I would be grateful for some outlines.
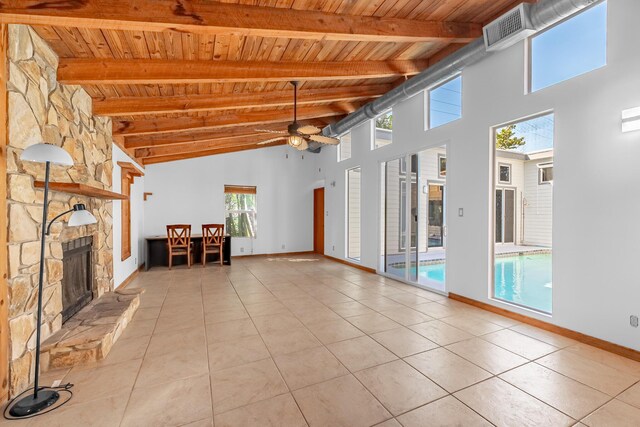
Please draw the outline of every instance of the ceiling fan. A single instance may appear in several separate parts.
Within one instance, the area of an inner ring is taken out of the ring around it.
[[[278,137],[259,142],[257,145],[264,145],[281,140],[286,140],[290,146],[299,150],[306,150],[310,141],[316,142],[322,144],[335,145],[339,144],[340,140],[336,138],[328,137],[321,134],[321,129],[315,126],[309,125],[300,125],[297,121],[297,93],[298,81],[291,82],[294,88],[294,120],[288,127],[286,131],[276,131],[272,130],[256,129],[257,132],[273,133],[284,135]]]

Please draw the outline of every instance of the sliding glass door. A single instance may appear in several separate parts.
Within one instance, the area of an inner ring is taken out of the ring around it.
[[[382,188],[382,220],[381,269],[386,275],[412,283],[423,285],[433,289],[445,291],[445,275],[446,217],[445,213],[446,175],[446,147],[438,147],[385,162],[381,164]]]

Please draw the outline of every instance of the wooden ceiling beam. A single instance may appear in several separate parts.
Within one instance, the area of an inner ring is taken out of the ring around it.
[[[285,145],[285,141],[280,142],[276,142],[265,145],[257,145],[257,143],[249,143],[245,145],[238,145],[231,147],[210,149],[208,150],[173,154],[164,156],[152,157],[143,159],[143,164],[145,165],[161,163],[194,158],[243,151]]]
[[[93,85],[144,84],[180,84],[234,82],[273,82],[297,80],[339,80],[384,78],[396,76],[408,76],[417,74],[429,66],[429,60],[347,61],[305,62],[269,61],[226,61],[192,60],[135,59],[91,58],[60,58],[57,74],[59,82],[65,84]]]
[[[265,110],[237,113],[232,111],[227,113],[213,116],[197,117],[162,118],[151,120],[140,120],[132,121],[124,120],[113,120],[113,136],[126,136],[181,132],[187,132],[199,130],[230,127],[240,125],[256,125],[292,121],[293,113],[291,109],[280,109],[278,110]],[[330,117],[347,114],[355,110],[360,105],[356,104],[347,110],[331,105],[299,107],[297,115],[299,120],[305,120],[326,117]]]
[[[291,120],[282,122],[266,124],[241,126],[207,129],[203,131],[171,133],[167,133],[155,135],[142,135],[123,138],[125,147],[130,150],[134,149],[186,144],[232,137],[240,137],[270,134],[256,131],[257,126],[262,130],[266,130],[281,131],[286,129]],[[300,125],[313,125],[321,128],[327,125],[329,122],[319,119],[314,120],[299,120]]]
[[[155,32],[170,30],[181,32],[215,35],[220,34],[244,34],[253,36],[321,40],[339,40],[361,42],[425,42],[437,40],[448,40],[454,42],[467,42],[482,35],[482,30],[479,24],[439,21],[422,21],[385,17],[359,16],[329,13],[320,11],[245,5],[197,0],[29,0],[3,0],[0,4],[0,23],[38,25],[115,30]]]
[[[256,144],[259,142],[279,137],[285,137],[288,135],[264,134],[259,135],[249,135],[232,137],[216,139],[208,141],[200,141],[187,144],[136,149],[135,152],[137,157],[145,159],[147,158],[163,156],[181,153],[204,151],[214,149],[218,149],[241,146],[248,144]]]
[[[93,111],[95,115],[110,116],[130,116],[175,113],[184,113],[251,108],[275,107],[293,105],[293,89],[276,91],[244,93],[229,93],[206,95],[196,95],[157,97],[129,97],[93,99]],[[377,98],[392,89],[392,85],[367,85],[365,86],[303,89],[298,90],[298,105],[353,101],[368,98]]]

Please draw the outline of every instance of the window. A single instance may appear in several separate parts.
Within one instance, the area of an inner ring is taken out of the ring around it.
[[[352,147],[351,138],[351,133],[350,131],[340,136],[339,135],[340,143],[338,146],[338,162],[343,161],[351,158],[351,145]]]
[[[508,184],[512,183],[511,182],[511,165],[507,164],[499,164],[499,183]]]
[[[439,178],[445,178],[446,176],[446,156],[441,154],[439,155],[438,156],[438,174]]]
[[[357,167],[352,169],[347,170],[347,257],[354,260],[360,260],[361,242],[360,243],[361,225],[361,168]]]
[[[373,122],[374,124],[374,135],[372,149],[376,149],[390,144],[392,143],[393,119],[393,111],[389,110],[376,118]]]
[[[531,39],[531,78],[530,87],[532,92],[545,88],[599,68],[606,65],[607,22],[607,2],[602,2],[536,36]]]
[[[553,184],[553,164],[546,163],[548,164],[539,164],[538,167],[539,170],[538,175],[539,176],[538,183],[539,185],[548,184]]]
[[[256,194],[256,187],[242,186],[232,186],[226,185],[224,190],[225,192],[225,221],[226,233],[233,237],[241,237],[256,238],[257,225]]]
[[[461,118],[462,116],[462,75],[451,79],[429,91],[429,128],[431,129],[443,125]]]

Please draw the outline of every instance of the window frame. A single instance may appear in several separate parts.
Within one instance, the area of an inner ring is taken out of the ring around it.
[[[345,258],[357,262],[361,262],[362,252],[362,175],[362,166],[355,166],[350,168],[345,169],[345,185],[346,189],[345,193],[346,197],[346,224],[345,243],[346,249],[345,254]],[[358,199],[360,206],[360,226],[358,230],[360,245],[359,249],[360,257],[356,258],[350,256],[350,237],[351,224],[350,211],[351,191],[349,177],[351,172],[359,169],[360,177],[360,185]]]
[[[225,185],[224,196],[225,196],[224,205],[224,214],[225,234],[229,234],[231,237],[240,238],[257,239],[257,227],[258,229],[257,213],[258,209],[257,208],[258,201],[257,192],[257,186],[245,186]],[[229,214],[237,214],[239,215],[243,213],[253,217],[253,222],[255,226],[254,236],[244,236],[232,235],[226,224]],[[228,194],[239,194],[252,195],[254,198],[254,210],[244,209],[233,209],[229,210],[227,205],[226,196]],[[253,188],[255,192],[251,193],[228,191],[226,190],[226,187],[240,187]]]
[[[563,80],[560,80],[554,83],[534,90],[533,87],[533,40],[536,38],[577,17],[581,14],[587,12],[592,9],[606,3],[606,13],[608,18],[609,14],[609,9],[608,0],[597,0],[592,4],[576,13],[569,16],[550,26],[542,31],[537,32],[526,39],[525,45],[525,95],[532,94],[556,86],[605,67],[609,65],[609,23],[607,18],[605,32],[606,41],[605,44],[605,61],[603,65],[582,72],[576,75]]]
[[[506,184],[510,185],[512,182],[512,173],[513,169],[511,164],[502,162],[499,162],[498,165],[497,175],[499,185],[500,184]],[[509,178],[508,181],[506,181],[502,180],[501,175],[501,168],[504,167],[508,168],[509,173],[508,174]]]
[[[546,163],[541,163],[537,165],[538,169],[538,185],[552,185],[553,183],[553,170],[554,166],[553,162],[550,162]],[[544,180],[543,177],[545,168],[546,169],[551,169],[552,178],[549,180]]]
[[[339,138],[340,142],[337,146],[337,162],[339,163],[345,161],[346,161],[352,158],[352,152],[350,152],[349,157],[342,159],[342,147],[343,139],[347,134],[351,135],[352,131],[350,130],[348,131],[343,133],[339,135],[338,136],[338,140]],[[352,136],[350,136],[349,141],[350,146],[351,144],[351,148],[353,148],[352,141]]]
[[[393,107],[376,116],[376,117],[371,120],[371,145],[370,149],[371,151],[386,147],[393,144],[393,128],[389,130],[390,129],[377,128],[376,123],[377,119],[385,115],[390,114],[392,118],[394,116],[393,111]],[[384,131],[389,131],[391,138],[389,143],[380,146],[376,146],[376,129],[380,129]]]
[[[463,77],[462,72],[456,72],[455,74],[435,84],[424,91],[425,95],[425,130],[429,130],[438,128],[454,122],[463,118],[464,109],[463,108]],[[460,78],[460,85],[461,89],[460,94],[460,116],[457,118],[445,123],[436,126],[432,126],[431,101],[431,93],[454,80]]]
[[[444,179],[446,178],[447,168],[447,158],[446,154],[440,154],[442,153],[438,154],[437,162],[438,162],[437,166],[438,172],[438,177]],[[443,158],[445,163],[444,173],[442,173],[442,168],[441,168]]]

